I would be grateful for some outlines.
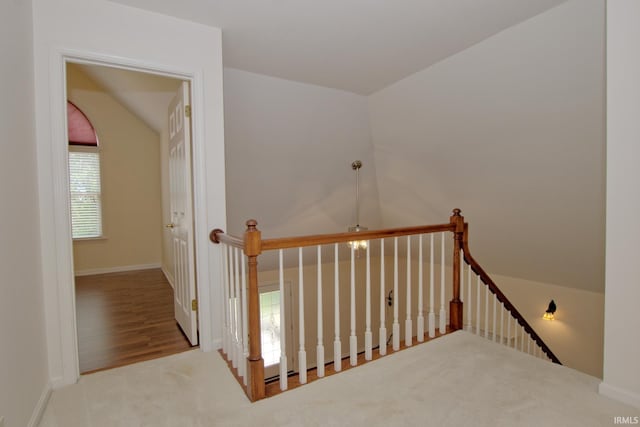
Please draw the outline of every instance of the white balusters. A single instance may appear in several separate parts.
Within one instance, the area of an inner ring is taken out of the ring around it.
[[[237,369],[238,365],[238,362],[240,358],[241,349],[239,349],[239,338],[238,334],[239,326],[238,306],[239,284],[239,275],[238,252],[238,248],[234,248],[233,252],[234,270],[234,283],[233,306],[233,345],[232,343],[233,349],[232,366]]]
[[[239,366],[240,368],[240,374],[243,378],[244,385],[247,385],[248,380],[247,369],[248,357],[249,353],[248,346],[248,323],[247,298],[246,264],[244,254],[240,251],[241,263],[241,300],[242,322],[242,355]]]
[[[223,305],[223,326],[222,349],[226,356],[229,350],[228,343],[228,339],[229,335],[228,331],[229,325],[229,308],[227,303],[229,300],[229,294],[228,290],[229,285],[228,264],[228,249],[227,245],[223,243],[221,248],[222,266]]]
[[[502,344],[504,340],[504,316],[505,310],[504,303],[501,302],[500,305],[500,343]]]
[[[400,347],[400,330],[398,316],[398,301],[399,297],[398,288],[398,237],[394,237],[394,277],[393,300],[393,310],[394,314],[392,334],[392,347],[394,351],[398,351]]]
[[[446,233],[442,231],[441,236],[441,266],[440,270],[441,276],[440,302],[439,323],[439,332],[442,334],[446,333],[446,322],[445,297],[445,268],[446,270],[445,261],[445,237]]]
[[[485,286],[485,305],[484,312],[485,316],[484,323],[484,337],[488,339],[489,337],[489,298],[490,294],[488,286]]]
[[[385,243],[383,238],[379,241],[381,246],[380,253],[380,317],[379,340],[379,353],[381,356],[386,355],[387,345],[387,334],[385,314],[386,303],[385,274]]]
[[[466,302],[464,294],[465,289],[464,284],[464,272],[465,266],[462,249],[460,249],[460,275],[459,273],[460,279],[460,297],[459,297],[461,304],[462,302],[462,308]],[[464,329],[464,324],[460,326]],[[464,308],[462,314],[464,315]]]
[[[334,246],[334,326],[335,330],[334,347],[334,370],[337,372],[341,371],[342,364],[341,360],[342,356],[341,351],[340,328],[340,314],[339,291],[340,293],[339,284],[339,254],[338,245],[337,242]]]
[[[283,256],[283,249],[279,249],[279,281],[280,317],[280,352],[279,375],[279,380],[280,388],[282,391],[286,390],[288,386],[287,375],[288,367],[287,367],[286,344],[286,335],[285,298],[284,279]]]
[[[509,315],[507,319],[507,339],[506,344],[507,346],[511,346],[510,342],[511,338],[511,328],[512,318],[509,311]]]
[[[424,319],[423,296],[423,246],[422,244],[424,235],[420,234],[418,244],[419,248],[418,261],[418,305],[417,328],[417,342],[424,342]]]
[[[467,314],[465,322],[466,326],[467,325],[465,329],[471,332],[472,330],[472,297],[471,288],[472,284],[471,275],[471,267],[469,264],[467,267],[467,294],[468,298],[467,307]]]
[[[370,257],[371,247],[370,245],[366,252],[366,272],[365,309],[365,360],[372,360],[372,342],[371,319],[371,272]]]
[[[435,338],[435,321],[434,304],[435,306],[434,297],[434,288],[435,284],[434,267],[434,235],[433,232],[430,236],[430,291],[429,295],[430,301],[429,305],[428,322],[428,334],[430,338]]]
[[[497,298],[493,297],[493,318],[492,329],[493,335],[492,333],[493,341],[497,343],[497,317],[496,319],[497,311],[496,313],[497,307]]]
[[[350,275],[350,349],[350,366],[357,366],[357,347],[356,324],[356,316],[355,293],[355,250],[352,245],[350,253],[351,264]]]
[[[304,385],[307,381],[307,369],[305,343],[304,309],[304,295],[303,272],[303,254],[302,247],[299,247],[298,254],[299,262],[298,264],[299,278],[298,282],[299,286],[299,341],[298,362],[299,382]]]
[[[411,306],[412,302],[411,293],[411,241],[410,236],[407,236],[406,273],[406,309],[405,332],[405,346],[412,346],[412,329]]]
[[[317,341],[316,354],[317,376],[320,377],[324,377],[325,373],[324,359],[323,329],[323,303],[322,298],[323,294],[322,289],[322,266],[321,245],[317,245],[317,250]]]
[[[481,281],[480,276],[477,276],[477,284],[476,289],[477,287],[476,306],[476,328],[475,332],[478,336],[480,333],[481,315],[480,311],[481,291]]]

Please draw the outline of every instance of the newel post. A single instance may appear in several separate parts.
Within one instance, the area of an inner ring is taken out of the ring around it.
[[[455,226],[454,233],[453,264],[453,297],[450,303],[450,328],[455,331],[463,328],[463,304],[460,298],[460,286],[461,264],[460,254],[462,247],[462,242],[464,231],[464,218],[461,214],[461,210],[457,208],[453,210],[453,214],[450,218],[450,223]]]
[[[259,400],[265,397],[264,369],[264,361],[261,354],[260,312],[258,283],[257,258],[261,251],[261,233],[256,227],[258,222],[254,220],[248,220],[246,223],[247,227],[244,237],[244,252],[248,259],[248,307],[249,337],[249,352],[248,359],[249,369],[248,388],[247,392],[251,401]]]

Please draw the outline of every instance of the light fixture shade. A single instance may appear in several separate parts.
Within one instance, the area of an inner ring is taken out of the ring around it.
[[[355,241],[352,241],[348,242],[348,245],[356,250],[362,249],[365,250],[368,248],[368,241],[364,240],[359,240]],[[349,227],[348,231],[351,232],[357,232],[364,231],[368,230],[368,228],[357,225],[356,226],[350,227]]]
[[[554,301],[555,300],[551,300],[546,311],[545,312],[543,316],[544,319],[549,320],[554,320],[554,316],[557,309],[557,307]]]

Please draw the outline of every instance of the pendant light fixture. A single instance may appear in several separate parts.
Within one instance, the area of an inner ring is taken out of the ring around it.
[[[355,199],[356,219],[356,225],[348,228],[348,232],[358,232],[367,230],[368,228],[360,225],[359,216],[359,171],[362,166],[362,162],[360,160],[356,160],[350,165],[356,174],[356,195]],[[359,240],[355,241],[350,241],[349,246],[353,248],[357,251],[361,250],[366,250],[368,245],[368,241],[364,240]]]

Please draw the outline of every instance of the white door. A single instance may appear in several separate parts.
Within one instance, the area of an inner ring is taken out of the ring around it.
[[[171,231],[171,236],[174,270],[174,296],[175,318],[192,345],[198,345],[197,320],[197,303],[196,296],[192,202],[190,119],[189,86],[188,82],[183,82],[181,87],[169,106],[168,116],[169,120],[169,168],[171,223],[166,225]]]

